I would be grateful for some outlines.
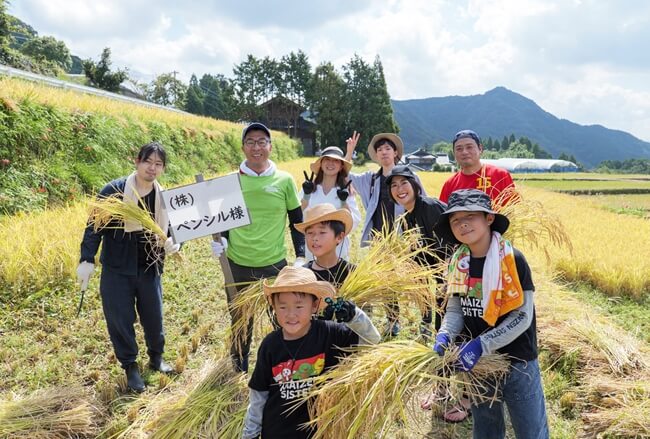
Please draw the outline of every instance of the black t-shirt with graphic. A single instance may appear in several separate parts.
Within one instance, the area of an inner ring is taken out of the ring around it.
[[[351,271],[353,271],[356,267],[355,265],[350,263],[341,257],[335,266],[323,270],[314,268],[314,261],[310,261],[304,266],[314,272],[318,280],[329,282],[337,289],[341,286]]]
[[[466,337],[475,338],[493,327],[489,326],[482,317],[483,313],[481,302],[481,287],[485,257],[478,258],[470,257],[469,268],[469,292],[477,288],[476,297],[462,296],[460,298],[465,328],[463,333]],[[533,319],[528,329],[507,346],[497,350],[500,353],[506,354],[516,360],[530,361],[537,357],[536,318],[535,311],[533,311]],[[518,250],[514,248],[514,257],[521,286],[524,291],[535,291],[530,268],[523,254]],[[497,319],[495,327],[499,325],[508,314]],[[510,325],[516,325],[519,320],[514,320]]]
[[[259,391],[269,391],[269,397],[263,410],[262,435],[263,439],[301,439],[313,436],[314,430],[299,429],[300,425],[309,421],[307,405],[302,403],[296,410],[291,411],[296,400],[307,394],[313,383],[314,377],[320,375],[323,371],[336,365],[345,353],[340,348],[345,348],[359,343],[359,336],[345,325],[330,321],[312,320],[309,332],[302,338],[295,340],[283,340],[282,329],[275,330],[264,338],[258,350],[256,365],[249,383],[250,388]]]

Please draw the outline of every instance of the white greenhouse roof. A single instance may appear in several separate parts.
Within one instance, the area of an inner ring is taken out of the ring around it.
[[[491,164],[507,170],[510,172],[541,172],[557,170],[578,170],[577,165],[567,160],[545,159],[511,158],[502,158],[498,159],[481,159],[481,162],[485,164]]]

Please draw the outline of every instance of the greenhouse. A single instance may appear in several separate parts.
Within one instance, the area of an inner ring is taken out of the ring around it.
[[[512,173],[560,172],[576,172],[579,170],[577,165],[569,161],[564,160],[548,159],[511,158],[501,158],[499,159],[481,159],[481,162],[485,164],[490,164],[507,170]]]

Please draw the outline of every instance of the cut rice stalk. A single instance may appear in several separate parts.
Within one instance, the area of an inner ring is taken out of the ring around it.
[[[80,387],[65,387],[45,390],[26,397],[10,400],[0,401],[0,438],[61,438],[94,436],[97,431],[97,423],[100,413],[91,403],[88,394]]]
[[[462,385],[466,394],[475,402],[494,399],[498,385],[508,371],[509,363],[503,355],[484,355],[471,373],[454,373],[454,365],[458,363],[458,348],[451,348],[442,358],[429,347],[410,341],[395,341],[373,346],[359,347],[360,351],[344,359],[339,366],[316,378],[310,394],[300,402],[309,404],[311,420],[308,425],[316,425],[318,429],[315,437],[349,438],[364,437],[385,437],[394,421],[408,422],[408,401],[422,392],[423,388],[439,394],[454,394]],[[495,384],[487,386],[488,381]]]

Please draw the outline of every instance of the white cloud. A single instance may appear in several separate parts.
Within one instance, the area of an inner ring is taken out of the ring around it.
[[[114,65],[151,75],[176,70],[185,81],[191,74],[218,73],[231,76],[233,67],[251,53],[258,57],[278,57],[301,48],[308,56],[313,66],[328,60],[338,67],[348,62],[355,52],[371,63],[377,54],[381,57],[391,96],[397,99],[482,93],[500,84],[532,99],[555,115],[583,124],[599,124],[628,131],[644,139],[650,139],[650,85],[646,79],[650,63],[645,45],[650,39],[650,3],[639,0],[589,0],[568,2],[559,0],[465,0],[461,2],[393,0],[381,3],[368,1],[316,0],[309,2],[278,2],[221,0],[208,3],[191,0],[182,4],[169,0],[107,0],[101,3],[78,0],[20,0],[9,5],[10,11],[33,26],[41,33],[63,39],[75,54],[96,59],[104,46],[112,47]]]

